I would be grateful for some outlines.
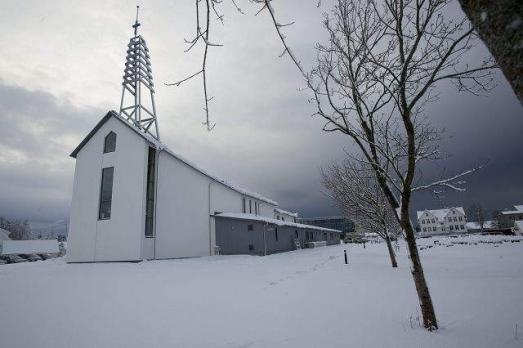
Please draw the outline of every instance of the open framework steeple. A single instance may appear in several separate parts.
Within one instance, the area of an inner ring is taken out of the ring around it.
[[[133,26],[134,30],[134,35],[130,40],[128,46],[122,85],[123,86],[120,110],[120,116],[125,118],[143,131],[158,139],[160,138],[156,113],[154,98],[154,86],[149,51],[145,41],[138,33],[138,28],[140,24],[138,21],[138,13],[139,7],[137,6],[136,20]]]

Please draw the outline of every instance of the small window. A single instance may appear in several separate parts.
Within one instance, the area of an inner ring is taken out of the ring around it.
[[[435,223],[435,220],[433,219],[430,221],[433,223]]]
[[[111,131],[105,138],[104,143],[104,153],[107,153],[114,152],[116,147],[116,135],[115,133]]]
[[[242,212],[245,213],[246,213],[246,202],[245,198],[242,198]]]
[[[436,231],[437,228],[435,227],[433,227],[433,231]]]
[[[423,232],[426,232],[426,227],[423,227]]]
[[[464,230],[464,225],[460,225],[460,229],[463,230]]]
[[[462,217],[460,215],[459,220],[459,221],[463,221]]]
[[[425,224],[425,220],[422,220],[422,224]]]
[[[250,251],[256,250],[255,249],[253,244],[249,244],[248,248],[249,250]]]
[[[250,223],[247,227],[248,231],[253,231],[253,225],[251,224]]]
[[[276,226],[275,231],[275,238],[277,242],[278,240],[278,230]]]
[[[299,231],[295,230],[295,237],[298,238],[299,236],[298,232]]]
[[[453,225],[450,225],[449,228],[451,231],[454,229]]]
[[[103,168],[102,170],[101,187],[100,192],[99,215],[99,219],[102,220],[110,219],[111,215],[112,193],[113,183],[114,167],[109,167],[107,168]]]

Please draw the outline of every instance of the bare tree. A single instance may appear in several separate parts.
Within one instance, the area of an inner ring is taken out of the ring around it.
[[[14,240],[25,240],[31,238],[31,233],[30,226],[28,220],[11,220],[0,216],[0,228],[4,229],[10,233],[8,237]]]
[[[396,269],[397,265],[396,256],[392,244],[392,240],[396,240],[401,233],[401,229],[394,213],[383,194],[382,190],[377,183],[375,175],[371,167],[364,162],[349,158],[341,163],[335,162],[322,171],[323,184],[327,189],[331,197],[342,211],[353,220],[356,225],[366,231],[374,232],[385,241],[388,251],[392,267]]]
[[[282,57],[288,56],[303,77],[317,109],[316,114],[325,120],[324,131],[344,133],[353,140],[365,160],[374,171],[376,179],[405,234],[411,262],[411,270],[417,292],[425,327],[430,330],[438,329],[437,320],[416,244],[414,229],[409,217],[412,193],[425,189],[438,190],[442,188],[464,191],[462,177],[478,169],[471,169],[450,177],[444,176],[433,182],[421,184],[419,166],[423,160],[439,158],[439,151],[432,146],[434,133],[424,109],[427,103],[437,99],[436,87],[446,82],[453,83],[459,90],[477,94],[490,89],[495,64],[489,57],[476,66],[470,66],[465,58],[479,41],[466,17],[450,18],[445,10],[451,0],[335,0],[334,10],[325,17],[324,25],[329,34],[328,43],[317,46],[318,54],[317,66],[308,73],[287,43],[283,29],[289,25],[278,20],[271,0],[250,0],[261,6],[257,13],[268,13],[283,47]],[[203,31],[197,23],[196,41],[200,39],[205,42],[205,53],[209,45],[209,26]],[[215,9],[216,0],[205,0],[208,25],[210,9]],[[175,84],[179,84],[201,73],[205,82],[205,56],[202,70]],[[208,114],[208,99],[206,95],[207,126],[209,127]],[[197,12],[201,0],[196,0]],[[217,18],[223,18],[216,12]]]
[[[469,207],[468,212],[470,217],[472,217],[477,220],[480,226],[480,231],[483,232],[484,228],[485,220],[485,216],[484,211],[482,207],[479,203],[474,203]]]
[[[211,124],[210,120],[209,103],[213,98],[209,96],[207,85],[207,64],[208,52],[210,47],[219,47],[223,45],[210,42],[211,23],[211,19],[214,15],[214,18],[223,24],[224,16],[223,14],[219,12],[218,6],[222,3],[222,0],[195,0],[196,18],[195,17],[196,27],[194,37],[189,40],[185,39],[185,43],[189,46],[184,52],[190,52],[198,43],[202,42],[204,46],[202,60],[201,69],[178,81],[170,83],[166,83],[167,86],[179,86],[185,82],[201,75],[203,86],[204,102],[205,120],[202,124],[210,131],[215,127],[215,123]],[[235,0],[231,0],[232,3],[238,11],[243,14],[243,12],[240,7],[238,7]],[[200,3],[204,3],[203,7]]]
[[[317,115],[325,120],[324,131],[345,133],[354,141],[366,161],[373,168],[378,183],[404,231],[411,262],[411,270],[418,295],[425,327],[430,330],[438,329],[436,316],[418,252],[413,225],[409,217],[412,193],[420,190],[446,188],[464,190],[462,177],[478,169],[473,169],[428,183],[420,184],[419,165],[424,160],[439,158],[440,154],[434,145],[438,133],[431,128],[423,106],[436,99],[435,87],[446,81],[454,83],[458,90],[476,93],[489,90],[492,79],[491,71],[496,65],[487,58],[479,66],[470,66],[464,63],[464,57],[474,46],[477,41],[473,29],[465,18],[456,20],[445,16],[444,11],[450,0],[385,0],[378,3],[371,0],[337,0],[333,11],[325,17],[324,25],[329,35],[328,44],[318,44],[318,65],[307,74],[290,50],[269,1],[265,2],[279,36],[290,57],[303,75],[317,108]]]
[[[522,43],[523,37],[523,2],[520,0],[499,0],[495,1],[487,0],[459,0],[462,8],[469,18],[480,35],[482,39],[499,64],[505,76],[510,83],[521,103],[523,103],[523,47]]]

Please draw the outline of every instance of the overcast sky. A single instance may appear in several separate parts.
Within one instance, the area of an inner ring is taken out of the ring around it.
[[[162,141],[173,150],[212,172],[250,190],[259,192],[278,201],[282,208],[298,211],[302,216],[332,215],[338,213],[321,188],[320,168],[342,157],[354,147],[345,136],[321,132],[322,121],[311,117],[313,106],[307,103],[307,95],[299,90],[303,85],[299,75],[287,58],[277,58],[282,50],[267,14],[254,15],[257,8],[247,0],[237,0],[247,15],[240,15],[228,1],[224,1],[225,24],[213,23],[213,41],[225,46],[210,49],[208,67],[209,92],[214,98],[210,105],[212,121],[217,125],[210,133],[201,124],[204,119],[201,80],[195,79],[179,87],[166,87],[164,83],[178,80],[200,69],[201,51],[199,47],[185,54],[184,38],[191,38],[195,30],[193,1],[157,1],[142,2],[140,32],[149,44],[156,87],[156,103]],[[107,111],[119,107],[122,76],[126,46],[131,35],[136,3],[127,1],[33,1],[3,0],[0,16],[0,122],[0,215],[47,223],[68,218],[75,161],[67,156]],[[523,109],[502,76],[497,74],[498,87],[487,96],[477,97],[458,93],[444,86],[440,89],[441,99],[430,106],[429,113],[436,126],[447,128],[442,146],[451,158],[425,169],[425,176],[439,175],[442,169],[452,173],[489,160],[488,166],[470,179],[467,193],[449,193],[436,197],[430,194],[415,195],[415,208],[436,208],[458,204],[466,207],[473,202],[480,202],[489,210],[523,203]],[[290,44],[307,67],[314,60],[314,43],[325,38],[321,26],[322,12],[328,9],[327,1],[318,9],[314,0],[274,1],[281,21],[296,21],[287,31]]]

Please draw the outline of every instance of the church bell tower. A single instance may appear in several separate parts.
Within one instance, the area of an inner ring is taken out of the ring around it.
[[[150,59],[149,50],[144,39],[138,33],[139,24],[138,17],[139,6],[137,5],[136,20],[133,26],[134,31],[134,35],[130,40],[128,45],[122,85],[122,94],[119,114],[144,132],[154,137],[155,139],[160,140],[154,97],[154,86]]]

